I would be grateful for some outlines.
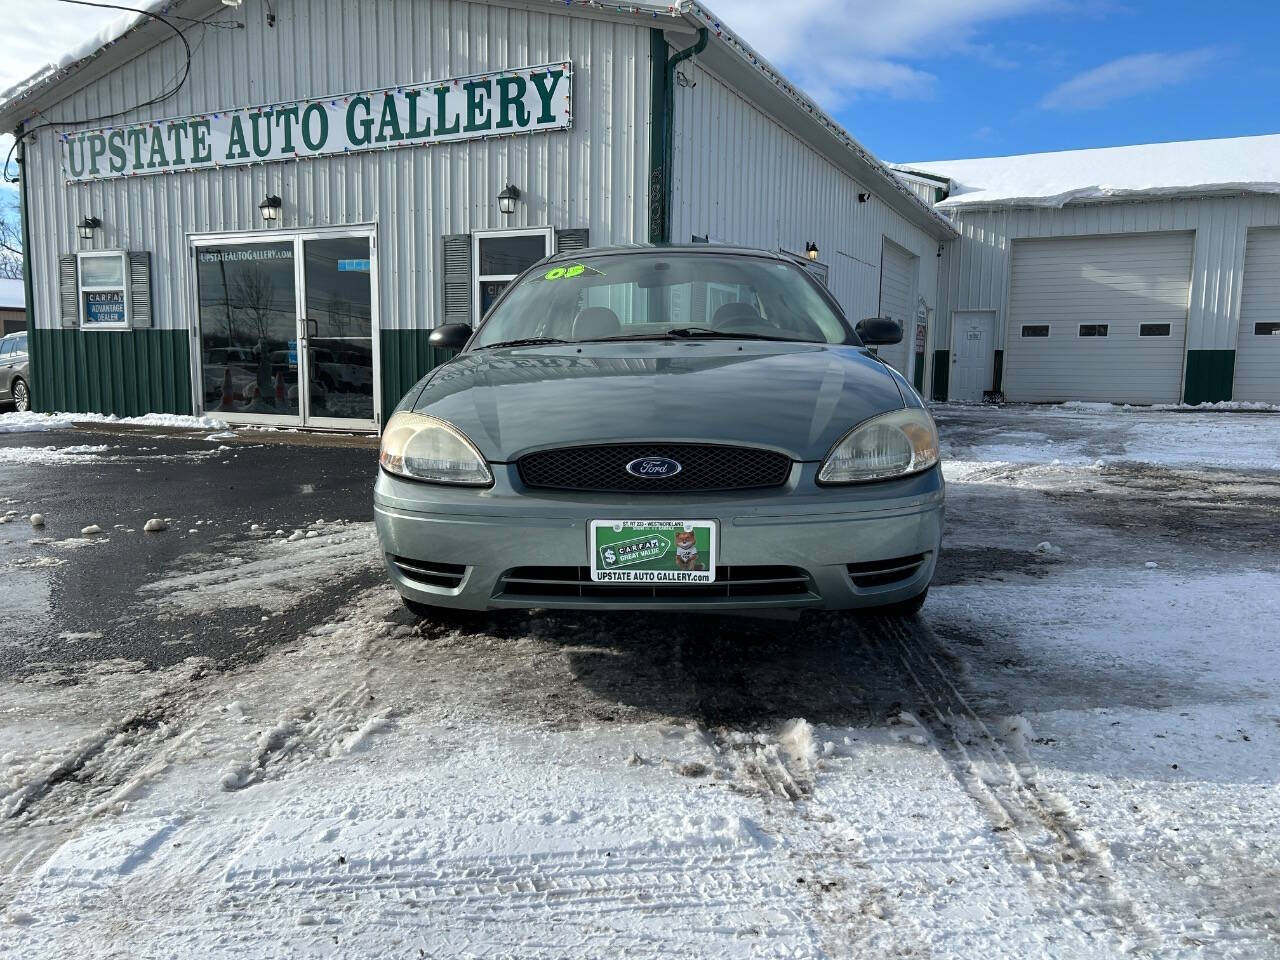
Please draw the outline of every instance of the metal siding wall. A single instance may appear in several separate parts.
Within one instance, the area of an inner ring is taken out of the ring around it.
[[[189,34],[195,54],[191,78],[175,98],[118,122],[207,113],[232,107],[328,95],[539,63],[574,61],[574,128],[570,131],[298,161],[72,185],[63,183],[57,137],[42,133],[28,152],[38,321],[41,326],[57,325],[56,257],[82,248],[151,250],[155,325],[162,330],[189,326],[191,296],[187,233],[254,231],[270,239],[256,206],[269,193],[283,198],[282,228],[371,223],[378,224],[382,328],[406,329],[431,327],[437,310],[441,234],[545,224],[563,228],[590,227],[593,244],[641,242],[647,239],[646,209],[649,101],[649,26],[453,0],[383,0],[376,4],[331,0],[300,0],[277,7],[277,27],[266,28],[262,3],[251,0],[234,16],[247,22],[245,30],[192,29]],[[49,111],[50,120],[104,114],[141,102],[172,81],[182,67],[176,39],[136,59]],[[508,181],[521,187],[523,198],[514,217],[500,217],[495,197]],[[75,225],[87,213],[100,217],[104,226],[88,245],[76,238]]]
[[[1008,324],[1007,307],[1011,240],[1027,238],[1196,230],[1193,259],[1187,350],[1235,348],[1247,231],[1250,227],[1280,225],[1280,198],[1265,195],[1222,198],[1083,203],[1061,208],[1025,208],[952,211],[951,217],[963,236],[950,245],[943,259],[937,340],[939,349],[948,349],[952,312],[966,310],[995,310],[997,314],[997,350],[1003,347]]]
[[[768,249],[804,250],[807,241],[818,243],[822,260],[830,266],[829,287],[853,322],[876,315],[878,309],[882,242],[885,237],[921,258],[917,290],[932,307],[937,300],[938,241],[888,208],[872,189],[852,179],[713,74],[692,62],[680,68],[697,86],[675,88],[673,242],[688,242],[693,235]],[[868,203],[857,202],[859,191],[871,193]]]

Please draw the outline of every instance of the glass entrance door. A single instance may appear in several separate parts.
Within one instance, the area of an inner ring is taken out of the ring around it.
[[[305,309],[300,337],[308,369],[306,414],[308,421],[351,420],[374,421],[374,362],[370,242],[366,236],[303,240]]]
[[[197,241],[195,251],[199,333],[199,379],[204,412],[235,422],[362,429],[376,428],[378,415],[377,326],[372,232],[274,234],[271,240],[237,236]]]
[[[201,385],[204,411],[210,413],[296,420],[301,410],[296,373],[296,358],[291,366],[288,360],[297,329],[297,300],[295,294],[294,245],[293,241],[221,244],[196,249],[201,358]]]

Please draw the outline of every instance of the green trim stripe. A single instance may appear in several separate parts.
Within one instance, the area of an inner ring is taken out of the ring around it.
[[[1184,394],[1184,402],[1190,405],[1227,401],[1232,399],[1233,389],[1235,350],[1188,350],[1186,357],[1186,370]]]
[[[192,410],[188,334],[185,330],[86,331],[36,328],[29,332],[32,378],[33,409],[44,412],[90,412],[126,417],[157,413],[190,414]]]
[[[934,350],[933,384],[932,399],[938,402],[944,402],[948,399],[950,360],[950,350]]]
[[[407,393],[431,370],[452,358],[456,353],[431,346],[429,340],[430,330],[422,329],[399,330],[383,329],[380,331],[381,381],[383,419],[384,423]]]

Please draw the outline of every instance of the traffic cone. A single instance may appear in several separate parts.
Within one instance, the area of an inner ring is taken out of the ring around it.
[[[275,399],[281,406],[286,399],[286,391],[282,372],[277,372],[275,380]]]
[[[220,403],[218,409],[221,411],[229,411],[234,409],[233,398],[232,378],[229,366],[228,367],[224,369],[224,375],[221,393]]]

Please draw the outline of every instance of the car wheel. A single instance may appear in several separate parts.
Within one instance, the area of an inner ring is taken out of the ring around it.
[[[405,597],[401,597],[403,604],[412,614],[421,619],[428,618],[434,614],[436,609],[429,605]]]
[[[28,386],[21,378],[14,380],[11,389],[11,394],[16,410],[20,412],[26,412],[30,410],[30,398]]]
[[[905,600],[866,610],[869,615],[879,616],[909,617],[919,613],[925,604],[929,593],[929,588],[927,587],[915,596]]]

